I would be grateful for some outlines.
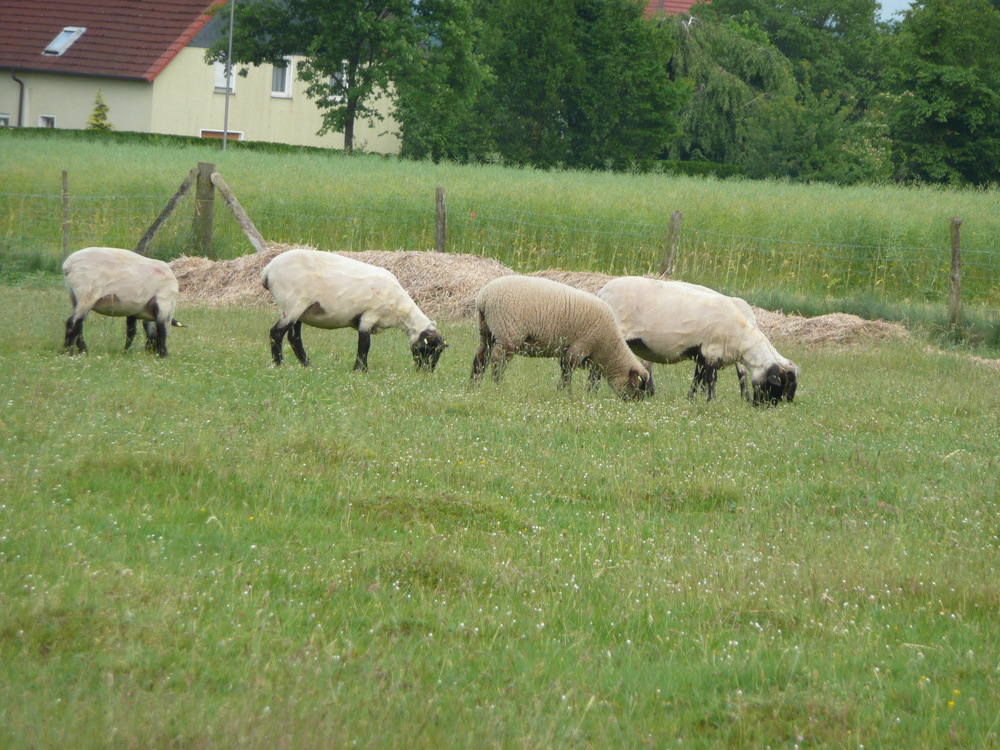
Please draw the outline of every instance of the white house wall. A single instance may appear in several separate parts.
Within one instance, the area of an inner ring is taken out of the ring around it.
[[[98,89],[109,108],[108,120],[118,131],[150,131],[153,87],[146,83],[94,77],[57,75],[48,73],[21,72],[16,75],[25,83],[24,109],[21,122],[24,127],[38,127],[42,116],[55,117],[55,128],[84,129],[93,111]],[[7,70],[0,76],[0,113],[9,115],[12,127],[17,124],[20,89]]]
[[[343,148],[343,133],[316,135],[322,124],[321,112],[307,96],[302,82],[293,77],[292,97],[271,97],[272,69],[270,65],[249,68],[248,77],[234,76],[233,92],[229,104],[229,132],[239,134],[243,139],[332,148]],[[225,120],[225,94],[215,90],[214,67],[204,62],[204,49],[189,47],[182,50],[153,83],[152,128],[153,132],[200,136],[204,130],[222,132]],[[371,126],[364,120],[355,124],[355,148],[376,153],[399,153],[399,138],[384,132],[392,129],[393,123],[388,120]],[[294,76],[294,61],[291,70]]]

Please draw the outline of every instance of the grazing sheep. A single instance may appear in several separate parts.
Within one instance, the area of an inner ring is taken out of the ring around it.
[[[598,293],[598,297],[608,303],[617,317],[623,334],[633,352],[651,362],[670,364],[691,358],[696,364],[690,395],[703,391],[710,401],[714,396],[718,369],[735,363],[743,397],[755,405],[774,405],[782,400],[793,401],[800,369],[779,353],[757,326],[754,312],[743,299],[726,296],[708,288],[683,282],[636,277],[623,277],[608,282]],[[749,387],[745,380],[749,370]]]
[[[270,332],[272,356],[276,365],[283,364],[282,344],[286,331],[294,354],[304,366],[310,365],[301,338],[301,323],[324,329],[355,328],[358,332],[358,345],[354,370],[367,371],[371,336],[386,328],[399,328],[408,335],[412,354],[417,367],[433,371],[446,345],[434,322],[421,311],[390,271],[328,252],[305,249],[292,249],[274,257],[262,271],[261,282],[272,294],[282,314]]]
[[[173,317],[179,290],[177,279],[169,266],[161,261],[145,257],[124,249],[101,247],[89,247],[72,253],[65,261],[62,267],[73,310],[66,322],[65,333],[65,350],[71,354],[74,343],[81,354],[88,350],[82,334],[83,322],[91,310],[107,316],[126,317],[126,352],[131,347],[136,331],[136,320],[142,319],[147,339],[146,349],[165,357],[168,353],[166,343],[168,325],[181,326]]]
[[[515,354],[537,357],[557,357],[563,374],[559,386],[568,388],[575,367],[586,366],[606,376],[613,389],[624,399],[640,399],[649,394],[648,372],[629,349],[619,330],[611,309],[594,295],[548,279],[522,276],[505,276],[490,281],[480,290],[475,302],[479,324],[481,343],[473,361],[472,382],[479,383],[488,364],[492,359],[494,381],[499,382],[510,359]]]

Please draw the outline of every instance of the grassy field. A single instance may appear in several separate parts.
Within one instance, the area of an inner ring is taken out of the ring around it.
[[[551,268],[644,274],[659,267],[672,210],[684,214],[676,260],[677,277],[747,296],[773,294],[845,301],[870,293],[895,302],[933,303],[942,312],[948,292],[951,217],[962,217],[963,291],[967,304],[996,307],[1000,301],[999,213],[996,190],[958,190],[888,186],[840,187],[737,180],[727,181],[666,175],[527,170],[491,165],[428,164],[369,155],[346,156],[336,153],[272,154],[201,147],[91,142],[71,137],[30,138],[0,131],[0,163],[5,179],[0,201],[0,252],[48,253],[55,263],[61,256],[61,170],[67,170],[71,197],[72,248],[96,244],[133,247],[193,167],[200,162],[214,162],[266,239],[308,244],[331,250],[405,249],[422,250],[434,248],[434,197],[437,186],[448,191],[448,251],[484,254],[522,272]],[[192,199],[187,198],[151,247],[152,254],[169,259],[191,250]],[[219,257],[234,257],[253,250],[219,199],[216,206],[215,248]]]
[[[355,336],[307,329],[304,336],[314,367],[271,367],[266,334],[276,315],[269,309],[182,309],[187,328],[172,331],[167,361],[138,352],[122,355],[123,321],[91,316],[86,329],[91,355],[72,358],[59,354],[68,301],[61,289],[0,285],[0,383],[0,747],[118,747],[997,747],[1000,697],[1000,537],[1000,373],[956,355],[928,350],[920,340],[824,350],[778,344],[803,370],[795,404],[757,411],[739,400],[734,373],[724,371],[714,403],[687,400],[690,367],[658,368],[658,396],[639,405],[621,402],[609,391],[560,393],[553,361],[517,359],[502,385],[467,386],[476,336],[467,322],[441,325],[451,345],[433,376],[414,373],[403,336],[393,331],[374,338],[368,375],[351,372]]]

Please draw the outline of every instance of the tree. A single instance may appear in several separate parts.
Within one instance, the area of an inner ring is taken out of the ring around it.
[[[741,152],[739,162],[752,178],[785,177],[800,181],[822,181],[843,184],[885,181],[891,176],[890,147],[882,121],[873,112],[858,120],[850,103],[844,105],[838,97],[818,98],[808,91],[799,97],[781,96],[763,99],[755,105],[753,114],[742,118],[739,129]]]
[[[957,184],[969,183],[979,185],[995,182],[1000,173],[1000,13],[988,0],[918,0],[904,16],[893,52],[890,74],[891,99],[887,106],[891,134],[895,143],[898,174],[904,179]]]
[[[877,19],[878,0],[791,0],[787,3],[775,3],[771,0],[712,0],[711,5],[697,5],[694,11],[701,15],[713,15],[750,22],[762,28],[771,42],[792,64],[797,80],[818,96],[846,91],[863,109],[867,104],[867,99],[878,86],[883,58],[884,33]]]
[[[476,48],[482,24],[473,16],[471,3],[464,0],[422,0],[416,8],[414,27],[417,39],[430,40],[424,44],[412,45],[410,58],[400,64],[394,82],[398,97],[394,114],[402,141],[401,155],[412,158],[465,159],[475,154],[481,141],[481,130],[477,124],[473,107],[482,87],[489,79],[489,70],[482,64]]]
[[[669,74],[669,63],[673,54],[673,38],[643,18],[640,4],[618,0],[577,0],[575,22],[577,43],[583,77],[576,88],[567,92],[567,121],[573,161],[582,166],[641,164],[654,162],[680,134],[678,113],[689,95],[687,84],[673,81]]]
[[[763,31],[753,25],[731,20],[719,21],[706,16],[674,15],[660,20],[663,27],[675,39],[675,51],[670,64],[671,76],[676,80],[688,80],[693,84],[694,94],[681,112],[683,135],[673,146],[671,156],[676,159],[705,159],[720,163],[740,162],[741,150],[738,134],[740,122],[756,111],[756,105],[769,98],[794,96],[798,89],[789,61],[769,41]]]
[[[410,0],[268,0],[252,0],[236,6],[233,36],[233,59],[235,63],[254,65],[268,64],[283,65],[286,57],[293,55],[305,56],[297,65],[297,76],[307,84],[306,93],[323,111],[323,125],[319,133],[344,131],[344,150],[353,150],[355,121],[359,118],[382,120],[376,104],[380,96],[394,97],[393,82],[397,75],[403,75],[419,53],[431,40],[421,37],[420,32],[427,27],[426,17],[449,4],[441,2],[418,3]],[[211,61],[227,61],[227,38],[222,38],[207,51],[206,58]]]
[[[94,108],[88,120],[87,126],[86,130],[110,131],[115,129],[108,119],[108,114],[110,109],[103,99],[101,91],[97,89]]]
[[[573,0],[553,0],[544,4],[528,0],[480,0],[479,11],[485,25],[481,48],[485,62],[493,73],[493,78],[478,101],[477,112],[485,128],[483,147],[514,163],[550,166],[571,160],[570,144],[566,136],[567,125],[565,102],[566,93],[583,75],[583,64],[575,45],[573,25]]]
[[[479,7],[484,23],[483,56],[494,77],[478,102],[477,111],[485,127],[484,144],[508,161],[546,167],[562,165],[580,167],[635,164],[656,159],[678,133],[677,114],[686,94],[686,85],[670,80],[667,68],[672,50],[671,39],[643,19],[641,6],[629,0],[554,0],[542,4],[534,0],[480,0]]]

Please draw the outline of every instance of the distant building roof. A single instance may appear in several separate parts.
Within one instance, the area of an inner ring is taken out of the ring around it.
[[[645,15],[647,18],[655,14],[672,14],[687,13],[697,0],[646,0],[646,4]]]
[[[24,0],[0,0],[0,69],[82,75],[152,81],[211,19],[209,12],[221,0]],[[62,41],[75,35],[68,45],[44,55],[45,50],[69,28],[75,32],[64,35]]]

